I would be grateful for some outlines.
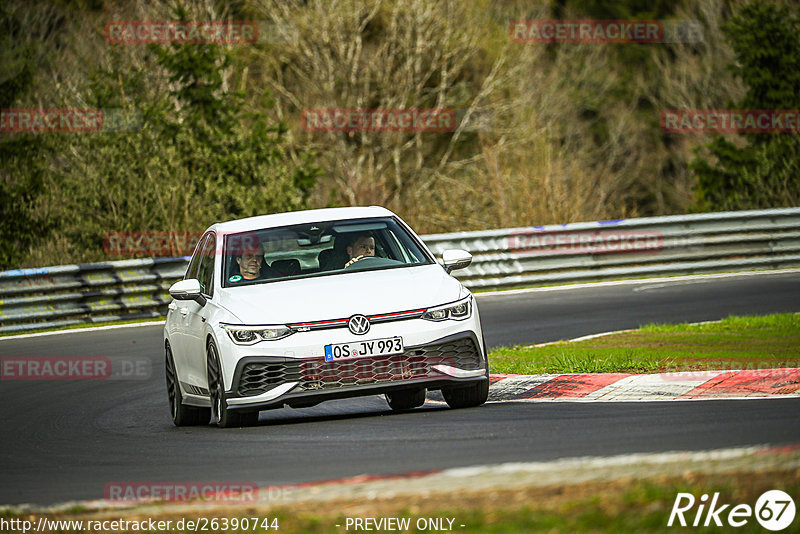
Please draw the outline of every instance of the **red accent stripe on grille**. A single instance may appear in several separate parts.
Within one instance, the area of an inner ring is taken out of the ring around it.
[[[368,316],[369,319],[375,319],[391,317],[398,317],[408,315],[412,315],[424,313],[425,309],[420,309],[418,310],[414,310],[410,311],[393,313],[376,315]]]
[[[304,323],[288,324],[290,328],[310,326],[328,325],[335,324],[346,324],[348,320],[346,319],[338,319],[340,320],[324,321]]]
[[[291,328],[306,327],[323,326],[328,325],[347,324],[349,319],[339,319],[335,320],[288,324],[287,326]],[[408,316],[420,314],[424,313],[426,309],[420,309],[408,311],[367,316],[370,320],[387,318]]]

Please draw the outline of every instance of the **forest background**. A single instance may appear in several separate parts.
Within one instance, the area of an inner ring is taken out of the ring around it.
[[[662,111],[672,109],[800,109],[800,18],[793,2],[721,0],[307,0],[244,0],[154,3],[144,0],[2,0],[0,4],[0,109],[106,109],[107,125],[100,132],[0,132],[0,269],[122,259],[103,248],[108,232],[201,232],[213,222],[282,211],[333,206],[380,204],[396,212],[422,234],[658,215],[800,205],[800,143],[796,134],[665,133],[659,122]],[[513,21],[539,19],[657,19],[679,28],[700,28],[700,36],[657,43],[534,43],[513,41],[509,29]],[[303,127],[303,110],[324,108],[456,110],[457,126],[448,132],[313,132]],[[109,21],[257,21],[260,38],[249,44],[110,44],[105,28]]]

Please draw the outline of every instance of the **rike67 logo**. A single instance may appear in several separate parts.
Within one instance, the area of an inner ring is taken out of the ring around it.
[[[771,531],[781,531],[791,525],[795,518],[796,508],[794,500],[786,493],[780,490],[769,490],[762,494],[757,500],[754,508],[747,504],[738,504],[734,506],[720,503],[719,492],[714,493],[709,502],[709,494],[703,494],[698,500],[691,493],[678,493],[672,508],[667,524],[670,527],[674,525],[698,527],[721,526],[741,527],[745,525],[755,516],[756,521],[764,528]]]

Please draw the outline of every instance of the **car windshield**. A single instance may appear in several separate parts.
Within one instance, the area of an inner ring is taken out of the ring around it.
[[[434,260],[422,248],[414,237],[392,217],[319,222],[251,231],[226,235],[224,242],[223,287],[257,284],[285,280],[432,264]],[[351,258],[362,257],[348,265]]]

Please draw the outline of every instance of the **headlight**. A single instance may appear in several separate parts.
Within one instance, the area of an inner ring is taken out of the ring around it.
[[[457,302],[441,306],[430,308],[422,315],[423,319],[434,321],[441,321],[449,319],[458,320],[463,320],[471,317],[471,307],[472,295]]]
[[[221,324],[220,326],[225,329],[231,339],[235,344],[242,345],[251,345],[262,341],[277,340],[291,335],[294,331],[290,328],[284,325],[237,325]]]

